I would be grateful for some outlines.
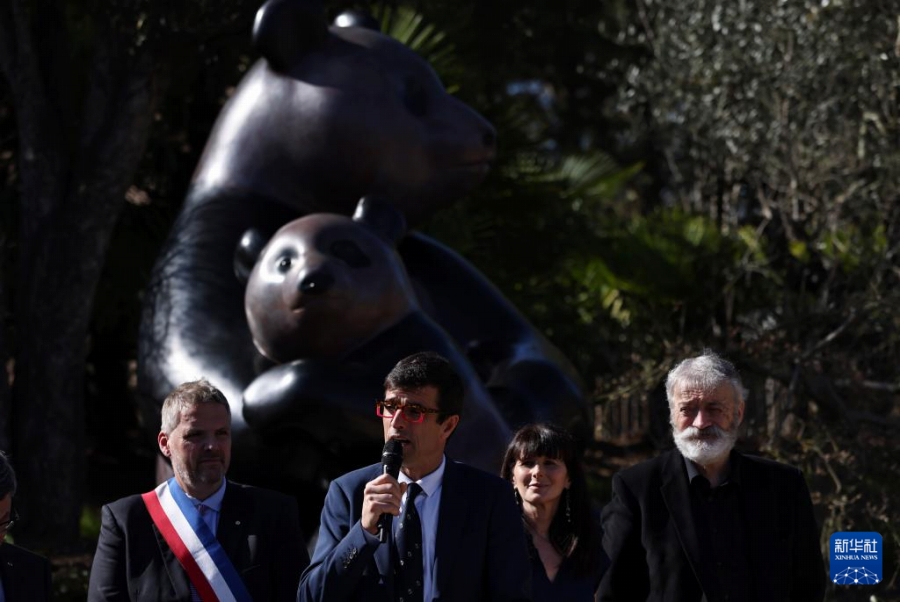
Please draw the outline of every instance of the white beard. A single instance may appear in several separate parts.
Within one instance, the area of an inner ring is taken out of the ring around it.
[[[713,425],[703,430],[690,426],[680,432],[673,431],[673,435],[676,446],[683,456],[699,465],[704,466],[720,462],[726,458],[734,446],[738,437],[737,428],[727,431]]]

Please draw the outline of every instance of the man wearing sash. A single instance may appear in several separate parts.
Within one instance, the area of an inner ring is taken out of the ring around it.
[[[165,399],[158,442],[161,452],[171,460],[174,476],[147,494],[129,496],[103,507],[101,531],[91,571],[88,602],[119,601],[225,602],[270,601],[294,600],[300,575],[308,560],[300,530],[296,501],[286,495],[229,481],[225,477],[230,462],[231,440],[231,413],[223,393],[204,380],[181,384]]]

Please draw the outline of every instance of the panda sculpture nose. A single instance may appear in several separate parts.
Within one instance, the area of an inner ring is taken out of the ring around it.
[[[334,282],[334,277],[329,273],[320,271],[308,275],[302,278],[298,286],[299,290],[304,294],[314,295],[323,293],[330,289]]]

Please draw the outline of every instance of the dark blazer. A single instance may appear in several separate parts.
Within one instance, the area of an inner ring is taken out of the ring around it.
[[[620,472],[614,476],[612,501],[603,511],[604,547],[612,563],[601,582],[599,600],[604,601],[657,601],[688,602],[705,596],[711,602],[718,600],[715,581],[701,561],[701,552],[691,507],[689,487],[683,456],[675,449]],[[824,598],[826,578],[819,537],[808,489],[801,472],[793,467],[760,458],[732,452],[732,462],[739,463],[741,508],[745,520],[749,577],[753,588],[752,599],[769,602],[793,601],[816,602]]]
[[[221,508],[217,530],[217,538],[242,578],[252,598],[261,601],[279,601],[294,600],[300,574],[309,561],[300,530],[296,500],[285,495],[228,481]],[[190,602],[190,585],[188,576],[153,522],[140,495],[132,495],[103,507],[100,536],[91,571],[88,594],[89,602],[114,601],[145,601]]]
[[[436,539],[434,585],[434,600],[439,602],[522,601],[531,599],[531,569],[519,511],[515,504],[511,485],[496,476],[447,459],[443,478]],[[365,484],[382,473],[382,464],[376,464],[347,474],[332,482],[325,500],[318,539],[311,564],[303,574],[297,597],[298,601],[358,601],[387,602],[393,600],[393,577],[390,557],[391,541],[383,544],[361,527],[360,520]]]
[[[44,602],[51,599],[51,569],[49,561],[45,558],[20,547],[5,542],[0,547],[0,577],[7,602]]]

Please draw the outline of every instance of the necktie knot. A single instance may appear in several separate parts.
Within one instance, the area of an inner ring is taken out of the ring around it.
[[[412,482],[414,483],[409,483],[407,491],[407,506],[411,503],[413,503],[418,494],[423,492],[422,487],[418,483]]]

